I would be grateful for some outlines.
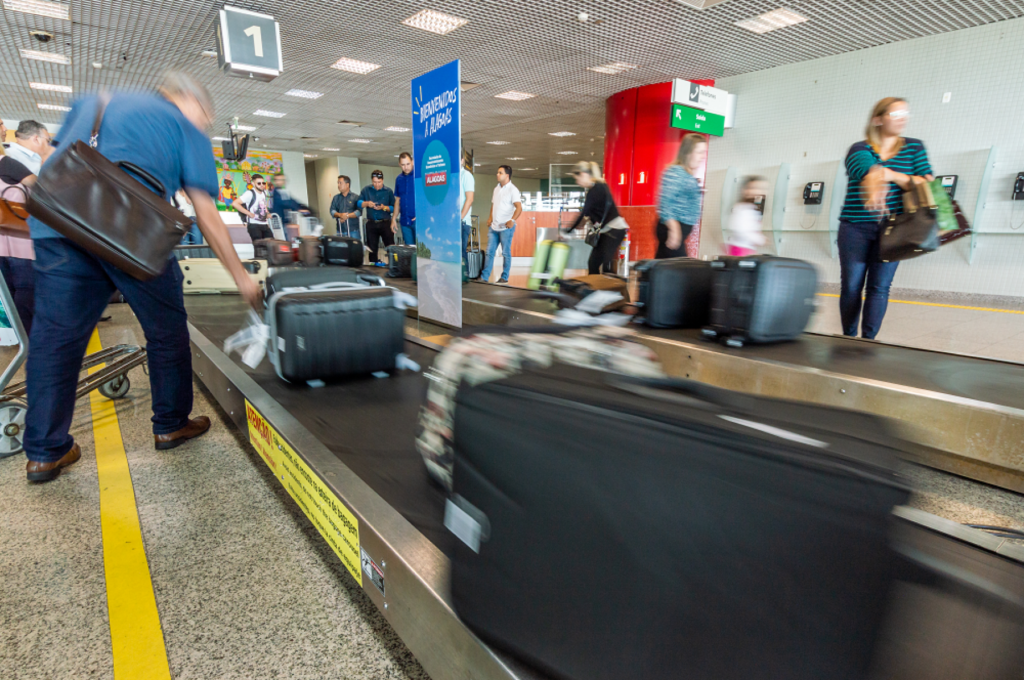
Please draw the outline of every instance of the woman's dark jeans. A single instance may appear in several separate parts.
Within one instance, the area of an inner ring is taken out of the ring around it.
[[[841,221],[838,234],[838,247],[841,271],[840,311],[844,335],[856,337],[859,325],[863,338],[873,339],[879,331],[887,308],[890,288],[898,266],[898,262],[883,263],[878,260],[879,240],[881,227],[880,223],[857,223]]]

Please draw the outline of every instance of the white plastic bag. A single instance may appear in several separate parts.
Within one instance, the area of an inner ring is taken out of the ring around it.
[[[270,334],[269,328],[255,311],[250,309],[247,316],[246,322],[241,329],[226,339],[224,345],[224,352],[229,355],[236,350],[241,354],[243,363],[251,368],[255,369],[262,361],[267,351]]]

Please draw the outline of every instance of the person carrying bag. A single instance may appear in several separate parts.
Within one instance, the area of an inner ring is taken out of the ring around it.
[[[910,186],[903,196],[904,211],[900,214],[890,216],[883,227],[879,242],[879,260],[884,263],[900,261],[914,258],[937,250],[940,245],[937,205],[930,184],[925,178],[912,175],[909,179]]]
[[[578,217],[565,231],[569,232],[577,228],[586,219],[591,223],[584,241],[593,248],[588,263],[588,274],[593,275],[604,273],[615,274],[619,249],[630,226],[619,214],[609,189],[601,174],[600,167],[595,163],[587,161],[577,163],[572,173],[578,185],[587,191],[583,207]]]

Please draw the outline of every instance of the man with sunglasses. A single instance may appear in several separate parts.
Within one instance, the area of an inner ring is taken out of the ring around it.
[[[247,230],[253,242],[263,239],[273,239],[274,235],[268,224],[269,216],[269,202],[266,190],[266,181],[260,174],[254,174],[251,178],[254,187],[247,191],[233,201],[232,205],[239,213],[247,226]]]

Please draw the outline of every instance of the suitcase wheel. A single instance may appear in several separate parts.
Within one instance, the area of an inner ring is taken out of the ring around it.
[[[701,332],[703,336],[710,339],[714,339],[718,337],[717,331],[711,328],[703,328]]]
[[[729,337],[725,342],[727,346],[735,348],[742,348],[744,345],[744,341],[741,339],[733,337]]]

